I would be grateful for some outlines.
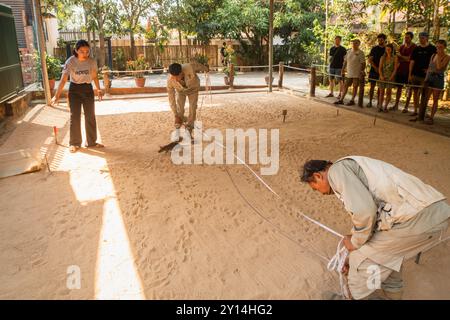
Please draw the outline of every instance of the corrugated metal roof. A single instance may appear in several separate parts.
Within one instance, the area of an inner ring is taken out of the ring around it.
[[[24,25],[23,16],[24,18],[24,13],[26,13],[25,8],[25,0],[1,0],[1,3],[11,7],[12,9],[15,20],[16,31],[19,48],[26,48],[25,30]]]
[[[2,45],[0,48],[0,102],[1,102],[15,95],[23,86],[22,72],[15,29],[14,16],[11,7],[7,7],[0,3],[0,39],[2,39]]]

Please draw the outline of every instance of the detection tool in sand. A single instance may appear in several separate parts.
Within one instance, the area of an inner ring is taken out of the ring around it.
[[[58,128],[55,126],[53,126],[53,131],[55,142],[55,144],[58,144],[57,136]]]
[[[285,123],[287,112],[287,110],[282,110],[283,119],[283,123]]]

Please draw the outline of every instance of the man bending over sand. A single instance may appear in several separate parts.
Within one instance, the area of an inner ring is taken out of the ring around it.
[[[186,128],[191,132],[194,127],[194,123],[196,119],[196,113],[200,84],[200,80],[196,72],[209,72],[209,67],[195,62],[194,62],[192,63],[180,64],[174,63],[169,66],[169,76],[167,82],[167,88],[170,106],[175,116],[175,128],[179,129],[186,120],[184,113],[185,102],[187,97],[189,101],[189,116],[187,119],[187,123]]]
[[[311,188],[325,195],[334,194],[342,201],[352,220],[353,226],[351,233],[344,238],[344,245],[350,252],[343,272],[348,275],[348,287],[353,299],[376,298],[401,299],[403,288],[401,270],[403,261],[413,257],[437,243],[448,228],[450,215],[450,207],[441,193],[417,178],[385,162],[361,156],[351,156],[340,159],[334,163],[323,160],[311,160],[304,164],[301,180],[309,184]],[[379,270],[381,288],[374,288],[369,278],[373,275],[374,268]]]

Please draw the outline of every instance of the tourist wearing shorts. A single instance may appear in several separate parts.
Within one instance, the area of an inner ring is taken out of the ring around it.
[[[416,46],[412,41],[414,34],[411,32],[407,32],[405,35],[404,44],[400,46],[399,51],[397,54],[399,65],[396,76],[397,87],[396,98],[393,110],[398,110],[398,107],[402,93],[403,86],[408,83],[408,78],[410,61],[412,53]],[[402,111],[403,113],[407,113],[412,91],[407,89],[407,97],[404,109]]]
[[[329,53],[330,59],[329,72],[330,76],[330,93],[325,97],[334,97],[334,88],[337,81],[339,84],[339,92],[338,99],[340,99],[343,88],[343,83],[341,75],[345,56],[347,52],[346,48],[341,45],[341,36],[335,36],[335,45],[331,48]]]
[[[430,63],[431,58],[436,52],[436,47],[428,43],[428,33],[423,32],[419,34],[419,44],[413,51],[411,57],[409,72],[409,83],[414,86],[412,87],[414,102],[414,112],[411,116],[417,116],[418,109],[419,105],[421,90],[420,86],[423,86],[428,68]],[[417,119],[413,119],[410,121],[417,121]]]
[[[379,91],[379,104],[378,111],[388,112],[388,106],[390,102],[392,94],[392,88],[394,88],[394,83],[398,66],[398,59],[395,55],[395,50],[393,44],[388,44],[385,49],[385,53],[380,61],[379,70],[380,80],[378,81]],[[385,102],[384,109],[383,106],[383,102]]]
[[[355,104],[354,100],[357,94],[360,81],[360,79],[364,77],[365,73],[364,71],[366,65],[364,52],[360,48],[360,40],[356,39],[352,41],[352,49],[348,50],[348,51],[345,57],[342,72],[342,77],[345,77],[346,71],[347,73],[345,82],[344,89],[342,93],[341,98],[336,101],[335,104],[344,104],[344,99],[347,93],[350,86],[353,85],[353,91],[351,100],[346,104],[350,106]]]
[[[375,88],[377,81],[379,78],[379,65],[381,58],[385,53],[386,35],[384,34],[379,34],[377,37],[378,45],[372,48],[369,54],[368,62],[371,66],[369,73],[369,81],[370,85],[369,96],[369,102],[367,106],[368,108],[372,107],[372,102],[374,95]],[[379,90],[377,95],[378,99],[377,105],[380,107],[379,99],[380,100],[379,94]]]
[[[421,103],[419,111],[419,120],[425,120],[425,123],[432,125],[434,122],[434,116],[437,110],[439,98],[441,93],[444,88],[445,80],[445,70],[446,70],[450,60],[450,56],[445,52],[447,45],[446,40],[438,40],[436,44],[437,53],[432,56],[428,70],[425,80],[425,87],[424,91],[425,99],[425,103]],[[426,110],[428,103],[428,101],[431,95],[433,95],[433,104],[430,117],[425,119]]]

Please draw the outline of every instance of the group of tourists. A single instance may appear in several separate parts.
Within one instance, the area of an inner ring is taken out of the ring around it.
[[[387,112],[391,110],[398,110],[400,99],[404,88],[406,87],[406,102],[402,112],[407,114],[411,98],[413,97],[413,112],[409,115],[413,117],[410,121],[423,121],[428,124],[432,124],[438,106],[438,102],[445,85],[445,72],[450,60],[450,56],[446,52],[447,44],[445,40],[438,40],[434,45],[429,42],[429,35],[425,32],[419,33],[419,44],[413,42],[414,36],[413,32],[407,32],[404,37],[404,43],[399,47],[393,43],[387,43],[387,38],[385,34],[378,34],[377,39],[377,45],[372,48],[368,56],[360,49],[361,41],[355,38],[352,42],[352,47],[348,50],[341,45],[342,37],[336,36],[334,45],[329,51],[330,61],[329,67],[330,85],[330,92],[326,97],[334,97],[334,89],[339,84],[339,92],[335,105],[344,104],[344,100],[350,87],[353,87],[351,100],[345,105],[355,105],[355,99],[359,89],[361,81],[365,80],[366,72],[366,66],[371,66],[367,79],[370,83],[368,108],[372,107],[376,87],[378,87],[377,94],[377,107],[379,112]],[[430,115],[425,118],[428,101],[433,95],[433,104]],[[397,88],[394,105],[389,109],[393,88]],[[424,99],[422,104],[420,99]]]

